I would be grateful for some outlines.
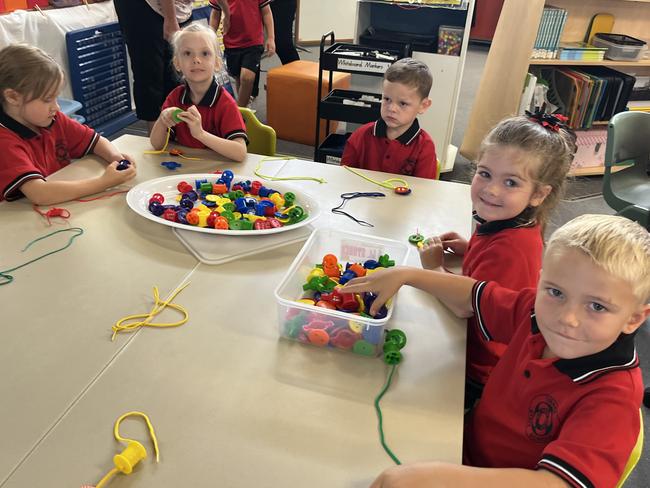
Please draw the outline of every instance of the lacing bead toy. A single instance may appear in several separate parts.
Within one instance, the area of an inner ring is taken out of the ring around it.
[[[309,272],[302,287],[303,295],[297,300],[300,304],[318,307],[319,311],[309,312],[301,308],[289,308],[283,324],[283,335],[301,342],[321,347],[329,347],[351,351],[357,354],[369,356],[378,356],[382,351],[383,327],[366,323],[357,317],[380,319],[387,317],[388,309],[385,304],[373,318],[366,313],[376,298],[372,293],[355,294],[345,292],[343,285],[349,280],[383,268],[394,266],[395,262],[386,254],[381,256],[376,260],[367,260],[362,263],[350,262],[342,264],[334,254],[327,254]],[[354,315],[357,319],[344,320],[329,314],[331,310]]]
[[[179,182],[176,187],[179,193],[176,197],[174,204],[166,203],[163,195],[159,193],[152,195],[148,202],[148,210],[154,215],[166,220],[187,225],[225,230],[247,231],[252,230],[269,230],[296,224],[306,219],[309,214],[297,204],[295,194],[291,192],[283,194],[276,190],[265,187],[259,180],[233,182],[234,176],[232,171],[226,170],[217,175],[216,181],[209,181],[205,178],[195,180],[192,184],[186,181]]]

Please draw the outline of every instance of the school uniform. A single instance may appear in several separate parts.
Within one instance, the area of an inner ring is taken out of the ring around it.
[[[238,78],[243,67],[258,74],[262,54],[264,50],[264,35],[261,9],[270,3],[270,0],[227,0],[230,11],[230,26],[223,39],[224,43],[227,68],[232,77]],[[216,0],[210,0],[210,6],[216,10],[222,11]]]
[[[607,349],[598,353],[574,359],[541,359],[546,343],[537,326],[534,309],[535,289],[530,288],[515,292],[489,282],[477,282],[472,292],[473,306],[480,332],[485,338],[510,344],[490,376],[481,400],[467,418],[464,442],[464,464],[481,467],[503,468],[544,469],[551,471],[573,487],[614,487],[618,482],[637,439],[640,427],[639,410],[643,394],[643,386],[633,334],[623,334]]]
[[[479,222],[468,244],[467,250],[463,258],[462,274],[478,280],[488,280],[497,282],[503,287],[515,290],[531,287],[536,287],[541,267],[543,251],[543,243],[541,227],[531,215],[535,209],[527,208],[519,215],[511,219],[491,222],[486,222],[475,214],[473,218]],[[485,341],[478,333],[474,323],[475,318],[468,319],[466,372],[469,382],[480,398],[480,391],[487,380],[491,371],[505,350],[506,345],[495,341]],[[477,398],[468,398],[470,405]]]
[[[437,161],[434,143],[431,138],[419,125],[417,118],[413,123],[402,135],[393,140],[387,138],[387,126],[382,118],[374,122],[365,124],[352,133],[347,142],[342,156],[341,165],[358,168],[425,178],[435,179],[437,174]]]
[[[68,165],[72,159],[80,158],[92,152],[100,136],[92,129],[75,121],[59,111],[48,128],[39,128],[37,132],[13,119],[0,107],[0,169],[0,200],[12,201],[24,196],[19,188],[26,182],[33,179],[46,179],[46,177]]]
[[[227,90],[220,85],[214,79],[203,98],[196,106],[201,116],[201,123],[204,130],[221,138],[233,140],[237,138],[242,138],[248,143],[245,124],[235,101]],[[185,84],[174,89],[169,95],[163,104],[163,108],[176,107],[186,110],[194,104],[191,99],[190,88]],[[182,145],[195,148],[205,148],[206,146],[192,136],[189,127],[184,121],[173,126],[171,138]]]

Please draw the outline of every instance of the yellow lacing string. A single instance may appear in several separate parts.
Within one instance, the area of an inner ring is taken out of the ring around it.
[[[382,181],[378,181],[371,178],[348,166],[342,166],[349,171],[366,180],[373,183],[385,188],[394,190],[397,187],[404,187],[408,188],[408,182],[403,179],[399,178],[392,178]],[[398,183],[395,185],[391,184],[393,183]]]
[[[263,157],[259,162],[254,172],[255,175],[263,179],[274,181],[306,180],[315,181],[322,184],[326,183],[326,179],[307,176],[276,177],[262,174],[260,170],[262,163],[266,161],[277,160],[288,160],[296,158],[276,157]]]
[[[117,334],[122,331],[131,331],[143,326],[158,327],[177,327],[186,323],[189,319],[189,315],[186,309],[179,305],[170,302],[184,289],[191,283],[188,282],[175,290],[169,298],[163,302],[160,300],[158,288],[156,287],[153,288],[153,294],[155,303],[151,311],[147,314],[136,314],[125,317],[119,320],[112,326],[113,334],[111,340],[114,341]],[[172,308],[180,312],[185,316],[182,320],[171,323],[149,323],[155,316],[161,312],[166,307]],[[133,320],[137,321],[125,325],[124,323]]]
[[[112,478],[116,473],[130,474],[137,463],[146,458],[146,450],[142,444],[135,440],[121,437],[119,433],[119,424],[126,418],[130,416],[139,416],[143,418],[147,424],[154,448],[156,456],[156,462],[159,462],[159,452],[158,443],[153,426],[147,415],[142,412],[137,411],[133,411],[124,414],[117,419],[114,426],[114,435],[115,439],[121,442],[127,443],[127,447],[119,454],[115,455],[113,459],[115,466],[97,483],[96,488],[103,488]]]
[[[145,154],[152,154],[157,155],[167,153],[174,156],[178,156],[185,159],[192,160],[202,160],[202,158],[186,156],[182,154],[182,151],[178,150],[172,150],[168,151],[167,148],[169,144],[170,136],[171,132],[171,128],[167,129],[166,139],[163,147],[159,150],[146,150],[142,152]]]

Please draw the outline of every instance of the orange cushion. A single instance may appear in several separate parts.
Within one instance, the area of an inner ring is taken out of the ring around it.
[[[267,78],[267,123],[275,129],[278,138],[313,146],[314,142],[316,123],[316,98],[318,79],[318,63],[309,61],[298,60],[269,70]],[[351,76],[347,73],[334,72],[332,89],[349,89]],[[321,98],[327,94],[329,71],[323,71],[323,82],[321,86]],[[325,138],[325,123],[321,121],[320,141]],[[334,132],[338,124],[334,121],[330,126],[330,132]]]

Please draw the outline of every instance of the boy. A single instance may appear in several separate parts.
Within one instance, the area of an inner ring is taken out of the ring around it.
[[[475,281],[470,278],[411,268],[395,268],[351,281],[345,288],[350,292],[374,291],[380,294],[371,308],[370,315],[404,284],[415,286],[436,296],[459,316],[476,315],[478,325],[484,338],[510,344],[489,378],[482,399],[466,420],[463,466],[432,462],[388,469],[377,478],[371,487],[490,486],[615,487],[620,478],[640,431],[639,409],[643,393],[641,374],[634,344],[634,334],[650,313],[650,234],[638,224],[617,216],[584,215],[569,222],[555,232],[548,243],[537,289],[507,290],[493,283]]]
[[[228,0],[230,13],[228,26],[224,26],[224,41],[226,62],[229,74],[237,79],[238,89],[237,103],[241,107],[247,107],[250,101],[254,86],[259,73],[261,57],[265,49],[269,57],[275,53],[274,29],[272,12],[269,6],[270,0]],[[216,32],[221,21],[222,8],[217,0],[209,0],[212,8],[209,24]],[[263,27],[266,34],[266,44],[264,40]]]
[[[348,139],[342,156],[341,165],[386,172],[433,179],[437,178],[437,161],[434,143],[429,135],[419,127],[416,117],[426,111],[431,105],[429,94],[432,84],[432,76],[426,64],[411,58],[403,58],[391,65],[384,75],[381,109],[381,118],[375,122],[368,123],[357,129]]]

